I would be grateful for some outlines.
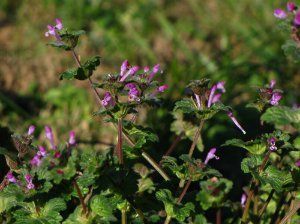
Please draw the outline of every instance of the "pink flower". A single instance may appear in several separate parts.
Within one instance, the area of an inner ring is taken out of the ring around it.
[[[214,104],[217,102],[219,102],[221,98],[222,94],[220,93],[217,94],[216,93],[212,99],[211,103]]]
[[[12,183],[17,183],[17,181],[12,172],[10,171],[9,171],[6,176],[7,180]]]
[[[276,79],[275,81],[274,79],[270,81],[269,87],[272,89],[274,88],[276,84]]]
[[[121,77],[124,76],[125,72],[128,70],[130,65],[129,64],[128,60],[126,60],[122,63],[120,71],[120,75]]]
[[[28,129],[28,133],[26,134],[30,135],[34,135],[33,134],[35,130],[35,126],[34,125],[30,125]]]
[[[25,179],[27,183],[27,189],[30,189],[28,190],[33,189],[35,188],[35,186],[32,182],[32,178],[30,174],[26,174],[25,177]]]
[[[150,71],[150,68],[147,66],[144,67],[144,72],[146,73]]]
[[[295,10],[296,10],[296,6],[295,3],[291,2],[288,2],[287,5],[287,9],[290,13],[291,12]]]
[[[210,91],[209,99],[208,100],[207,107],[210,108],[213,103],[213,101],[219,100],[221,96],[220,94],[216,99],[215,97],[214,99],[216,90],[220,90],[222,94],[223,93],[226,91],[224,86],[225,84],[225,82],[223,81],[220,82],[216,83],[218,84],[213,85]]]
[[[60,158],[61,157],[61,153],[59,152],[55,152],[54,157],[55,158]]]
[[[300,158],[299,160],[295,162],[295,165],[298,167],[300,167]]]
[[[233,113],[229,111],[227,114],[229,117],[237,127],[241,130],[243,134],[246,134],[246,132],[242,127],[237,120],[233,115]]]
[[[115,102],[114,99],[110,93],[111,92],[106,92],[104,96],[104,98],[101,102],[103,107],[107,108],[108,107],[113,107],[115,106]]]
[[[282,94],[278,92],[273,92],[272,96],[270,100],[270,104],[274,106],[279,104],[280,99],[281,101],[282,95]]]
[[[269,149],[269,150],[274,151],[278,150],[277,149],[276,144],[276,138],[272,137],[267,140],[267,141]]]
[[[168,90],[168,85],[164,84],[166,85],[159,86],[157,90],[159,92],[164,92],[167,88]]]
[[[148,82],[151,82],[156,74],[160,71],[160,66],[161,65],[157,64],[152,68],[152,70],[148,77]]]
[[[245,207],[245,205],[247,198],[247,196],[244,192],[241,197],[241,206],[244,207]]]
[[[75,133],[76,132],[72,131],[69,133],[69,139],[68,143],[72,146],[76,144]]]
[[[57,18],[55,19],[56,23],[55,26],[49,25],[47,25],[47,27],[48,31],[46,33],[45,31],[45,36],[47,37],[51,36],[55,36],[57,40],[57,41],[61,41],[61,39],[58,33],[57,34],[57,30],[61,30],[63,29],[63,25],[61,20]]]
[[[207,164],[211,159],[216,158],[214,159],[219,160],[219,157],[215,155],[217,149],[216,148],[212,148],[212,150],[211,148],[207,155],[205,160],[204,164]]]
[[[42,146],[38,146],[39,150],[37,154],[42,157],[44,157],[48,154],[47,153],[46,149]]]
[[[127,77],[135,75],[135,74],[139,69],[139,67],[138,66],[134,66],[132,67],[122,76],[121,77],[120,82],[124,82],[125,81]]]
[[[296,14],[294,18],[294,24],[298,26],[300,25],[300,11],[299,9],[296,13]]]
[[[274,14],[275,17],[279,19],[285,19],[287,16],[286,12],[284,10],[280,9],[275,9],[273,14]]]
[[[50,126],[45,126],[45,135],[48,140],[49,140],[51,147],[51,149],[55,150],[56,148],[54,141],[54,138],[52,130]]]
[[[36,167],[40,166],[42,161],[41,162],[41,158],[39,154],[38,156],[38,152],[31,160],[30,162],[31,166]]]

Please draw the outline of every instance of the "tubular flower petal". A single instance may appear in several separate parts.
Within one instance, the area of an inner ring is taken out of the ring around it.
[[[28,133],[26,134],[30,135],[34,135],[33,134],[35,130],[35,126],[34,125],[30,125],[28,129]]]
[[[270,100],[270,104],[274,106],[279,104],[280,99],[281,101],[282,95],[282,94],[278,92],[274,92],[272,95],[272,96]]]
[[[55,143],[54,142],[54,138],[52,130],[50,126],[45,126],[45,135],[48,140],[49,140],[51,147],[51,149],[56,149]]]
[[[239,123],[235,117],[234,117],[232,112],[228,112],[227,114],[229,117],[237,127],[241,130],[243,134],[246,134],[246,132]]]
[[[76,144],[75,133],[76,132],[72,131],[69,133],[69,138],[68,143],[71,145],[75,145]]]
[[[241,206],[244,207],[245,207],[245,205],[247,198],[247,196],[244,192],[241,197]]]
[[[104,96],[104,98],[101,102],[103,107],[107,108],[108,107],[113,107],[115,106],[115,102],[114,99],[110,93],[111,92],[106,92]]]
[[[211,148],[207,155],[205,160],[204,164],[207,164],[211,159],[215,158],[217,161],[219,158],[219,157],[215,155],[217,149],[216,148],[212,148],[212,150]]]

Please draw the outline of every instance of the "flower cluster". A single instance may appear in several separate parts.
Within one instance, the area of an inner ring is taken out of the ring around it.
[[[268,102],[270,105],[274,106],[278,105],[280,100],[281,100],[282,96],[282,92],[279,90],[274,88],[276,84],[276,82],[275,80],[271,80],[270,84],[265,88],[261,88],[259,89],[260,93],[260,97],[264,102]]]
[[[276,151],[277,150],[276,143],[276,138],[272,137],[267,140],[269,150],[272,151]]]
[[[117,83],[119,87],[118,94],[125,94],[127,97],[127,102],[132,103],[141,103],[145,99],[153,99],[156,95],[165,91],[169,87],[166,85],[157,85],[157,82],[154,81],[154,79],[157,74],[162,72],[159,64],[155,65],[151,68],[147,66],[140,70],[139,66],[131,66],[126,59],[122,64],[120,68],[120,72],[114,78],[109,80],[110,82]],[[107,108],[111,108],[115,106],[119,102],[120,98],[114,95],[111,87],[109,90],[105,92],[104,96],[101,102],[103,107]]]
[[[298,7],[292,2],[288,2],[286,7],[288,12],[287,14],[287,12],[284,10],[279,8],[274,10],[274,16],[279,19],[285,19],[289,16],[288,15],[289,12],[290,13],[293,15],[293,24],[296,26],[300,25],[300,12],[298,9],[297,11]]]
[[[57,18],[55,20],[56,24],[54,25],[48,25],[47,27],[48,31],[44,33],[46,37],[53,36],[55,37],[57,41],[61,41],[61,39],[57,31],[58,31],[63,29],[63,25],[61,19]]]
[[[50,151],[47,151],[45,147],[40,145],[36,147],[38,149],[34,156],[30,159],[29,163],[31,166],[31,168],[35,168],[41,166],[41,165],[46,157],[48,157]],[[56,149],[59,148],[55,145],[54,140],[54,135],[50,126],[45,126],[45,135],[50,144],[50,150],[54,151],[53,156],[52,158],[57,159],[61,157],[61,152]],[[28,173],[24,176],[24,179],[26,183],[26,187],[28,190],[33,189],[35,189],[35,185],[33,184],[33,180],[32,176]],[[9,171],[6,176],[6,179],[11,183],[17,184],[21,186],[22,186],[22,182],[15,177],[12,171]],[[76,132],[72,131],[69,134],[69,139],[66,145],[68,149],[76,145],[75,133]],[[35,130],[35,126],[31,125],[28,130],[27,135],[32,136],[33,136]]]

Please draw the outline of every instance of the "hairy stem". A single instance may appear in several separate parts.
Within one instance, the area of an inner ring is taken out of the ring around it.
[[[172,216],[167,216],[165,221],[164,224],[169,224],[172,218],[170,217]]]
[[[245,206],[242,217],[242,223],[245,223],[247,221],[250,205],[252,198],[254,195],[254,191],[258,184],[258,180],[255,180],[252,178],[250,190],[249,192]],[[265,156],[263,161],[258,170],[259,173],[261,173],[264,169],[269,159],[271,152],[272,151],[268,151]]]
[[[278,203],[275,211],[273,215],[270,223],[276,223],[276,219],[277,220],[280,213],[280,211],[285,201],[285,199],[287,195],[287,193],[282,193],[282,194]]]
[[[116,154],[119,160],[119,162],[122,166],[124,164],[123,157],[123,151],[122,147],[123,143],[122,138],[122,128],[123,130],[122,120],[120,117],[118,120],[118,128],[117,126],[118,132],[118,140],[116,148]]]
[[[122,209],[121,211],[122,217],[122,224],[127,224],[127,218],[126,213],[126,209]]]
[[[190,158],[192,157],[194,150],[197,144],[198,139],[199,139],[201,132],[202,129],[204,124],[204,120],[201,120],[200,124],[196,132],[191,146],[189,150],[189,154],[188,154]]]
[[[167,181],[169,181],[170,180],[169,176],[165,173],[159,165],[160,164],[157,164],[153,158],[148,155],[144,150],[142,153],[142,156],[151,164],[154,169],[158,171],[161,176]]]
[[[175,148],[182,138],[184,134],[184,132],[181,132],[179,135],[178,134],[172,144],[163,156],[164,158],[164,156],[168,156],[173,152]],[[161,165],[162,161],[162,160],[158,163]]]
[[[190,181],[189,179],[185,186],[179,197],[177,201],[177,204],[181,203],[181,202],[187,191],[191,183],[191,179]]]
[[[279,224],[283,224],[287,223],[289,219],[291,219],[294,214],[300,209],[300,200],[295,200],[293,204],[292,202],[289,210],[289,211],[286,215],[279,223]]]
[[[275,192],[275,191],[276,190],[272,189],[266,201],[263,206],[259,212],[259,216],[258,221],[259,222],[262,217],[263,214],[272,198]]]
[[[79,197],[80,202],[82,206],[83,214],[87,214],[87,207],[84,201],[84,198],[80,189],[78,185],[76,179],[75,181],[74,179],[73,184],[77,193]]]

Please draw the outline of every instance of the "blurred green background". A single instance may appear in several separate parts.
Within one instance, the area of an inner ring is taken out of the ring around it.
[[[66,139],[69,130],[74,129],[83,141],[105,143],[114,141],[113,129],[98,118],[90,115],[98,108],[87,83],[59,81],[58,74],[67,68],[75,65],[70,53],[57,50],[46,46],[48,40],[44,35],[47,24],[53,24],[56,17],[61,18],[65,26],[75,30],[82,29],[87,30],[87,35],[80,42],[78,52],[82,58],[97,54],[102,57],[102,64],[92,79],[96,80],[106,73],[119,71],[119,66],[125,58],[132,63],[142,66],[160,63],[164,71],[163,78],[171,88],[163,95],[166,99],[163,108],[150,108],[147,116],[141,116],[140,121],[153,128],[162,137],[155,149],[158,153],[157,158],[167,149],[173,138],[169,131],[172,115],[167,111],[172,109],[175,100],[180,99],[184,94],[184,88],[191,79],[198,79],[205,76],[215,81],[225,80],[227,91],[221,100],[235,108],[237,117],[248,132],[244,139],[251,139],[263,131],[259,123],[259,116],[255,110],[243,107],[255,98],[255,87],[265,84],[275,78],[278,82],[278,86],[284,90],[283,103],[289,106],[299,102],[299,94],[300,78],[298,65],[284,55],[280,47],[287,37],[276,28],[276,20],[273,16],[274,8],[285,7],[286,1],[263,0],[211,0],[207,1],[195,0],[176,1],[172,0],[125,1],[121,0],[0,0],[0,126],[7,126],[15,131],[24,132],[30,123],[38,125],[40,132],[45,124],[51,125],[56,132],[56,136],[61,140]],[[242,137],[225,115],[220,115],[205,126],[203,137],[206,148],[222,144],[226,138]],[[236,152],[229,152],[224,160],[239,167],[239,161],[233,164],[231,158]],[[189,142],[185,141],[177,151],[186,152]],[[230,167],[222,167],[231,177]]]

